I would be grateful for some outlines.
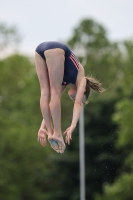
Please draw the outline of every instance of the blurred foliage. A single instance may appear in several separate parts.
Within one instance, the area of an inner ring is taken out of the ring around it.
[[[86,73],[86,75],[93,75],[97,77],[101,82],[103,82],[105,87],[108,88],[113,81],[115,80],[116,76],[116,72],[119,70],[121,62],[120,61],[121,52],[120,51],[117,43],[114,43],[110,42],[107,36],[107,32],[105,28],[101,25],[94,21],[90,19],[84,19],[75,29],[73,35],[69,41],[68,40],[68,45],[73,48],[73,50],[79,58],[85,69]]]
[[[117,132],[118,134],[118,139],[116,143],[116,149],[121,149],[126,156],[120,168],[120,175],[115,177],[115,182],[111,185],[107,183],[104,186],[104,191],[103,195],[101,195],[97,194],[95,199],[98,200],[110,199],[119,200],[126,200],[133,199],[132,184],[133,186],[133,133],[132,129],[133,107],[132,101],[133,97],[133,83],[132,78],[133,70],[132,66],[133,56],[133,41],[124,41],[123,44],[124,54],[122,60],[122,67],[123,69],[121,73],[120,71],[120,77],[119,86],[121,86],[121,89],[123,94],[121,99],[116,103],[115,108],[115,112],[112,116],[113,121],[117,123],[119,126],[119,128]]]
[[[124,41],[120,43],[109,41],[106,29],[95,21],[90,19],[84,19],[74,30],[71,38],[66,42],[79,58],[85,69],[86,75],[92,75],[101,81],[106,90],[102,95],[92,91],[89,100],[89,104],[85,106],[85,152],[86,198],[88,200],[120,199],[123,200],[133,199],[132,190],[133,175],[132,173],[133,169],[132,165],[133,161],[132,144],[132,120],[133,107],[132,103],[133,89],[132,73],[133,47],[133,41]],[[70,146],[67,146],[65,153],[62,155],[58,154],[51,149],[49,144],[45,148],[41,147],[37,141],[37,134],[42,118],[39,106],[40,91],[38,79],[36,74],[34,61],[23,55],[15,54],[0,60],[0,134],[1,138],[0,143],[0,199],[5,200],[51,200],[55,199],[62,200],[79,200],[79,136],[78,125],[73,134],[73,139]],[[63,131],[71,124],[73,104],[65,91],[62,98],[62,129]],[[0,44],[4,44],[6,40],[8,44],[16,38],[16,29],[11,29],[3,24],[0,28],[0,32],[3,36]],[[5,38],[8,33],[9,41]],[[2,45],[0,45],[0,50],[2,50]]]
[[[20,42],[21,40],[21,36],[16,26],[10,25],[10,26],[4,23],[5,22],[0,22],[0,57],[4,57],[4,54],[7,54],[8,51],[10,50],[10,51],[14,49]]]

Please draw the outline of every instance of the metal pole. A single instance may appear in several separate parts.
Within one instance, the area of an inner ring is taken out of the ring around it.
[[[85,155],[84,140],[84,108],[82,108],[82,109],[79,120],[79,138],[80,154],[80,200],[85,200]]]

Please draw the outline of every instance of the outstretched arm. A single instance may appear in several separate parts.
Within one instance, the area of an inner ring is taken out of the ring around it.
[[[70,144],[70,140],[72,139],[72,133],[76,126],[80,116],[81,111],[83,104],[82,102],[85,90],[86,82],[86,81],[84,77],[78,86],[76,97],[73,110],[73,114],[71,126],[69,128],[65,129],[67,130],[63,133],[66,134],[66,143]]]
[[[44,120],[43,118],[40,128],[46,128],[46,124]]]

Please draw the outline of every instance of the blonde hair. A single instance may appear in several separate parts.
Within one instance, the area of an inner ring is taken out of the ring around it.
[[[106,90],[102,87],[102,83],[93,77],[92,76],[90,77],[86,76],[85,79],[86,77],[86,90],[84,94],[85,94],[87,100],[90,94],[90,89],[92,89],[100,93],[104,92]],[[86,104],[89,102],[87,101],[84,103]]]

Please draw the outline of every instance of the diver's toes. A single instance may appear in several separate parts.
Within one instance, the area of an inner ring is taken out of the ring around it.
[[[56,150],[57,153],[60,153],[60,150]]]
[[[60,153],[59,147],[57,142],[55,140],[51,139],[49,141],[52,148],[58,153]]]
[[[63,147],[65,146],[61,146],[60,149],[60,153],[64,153],[65,148]]]

